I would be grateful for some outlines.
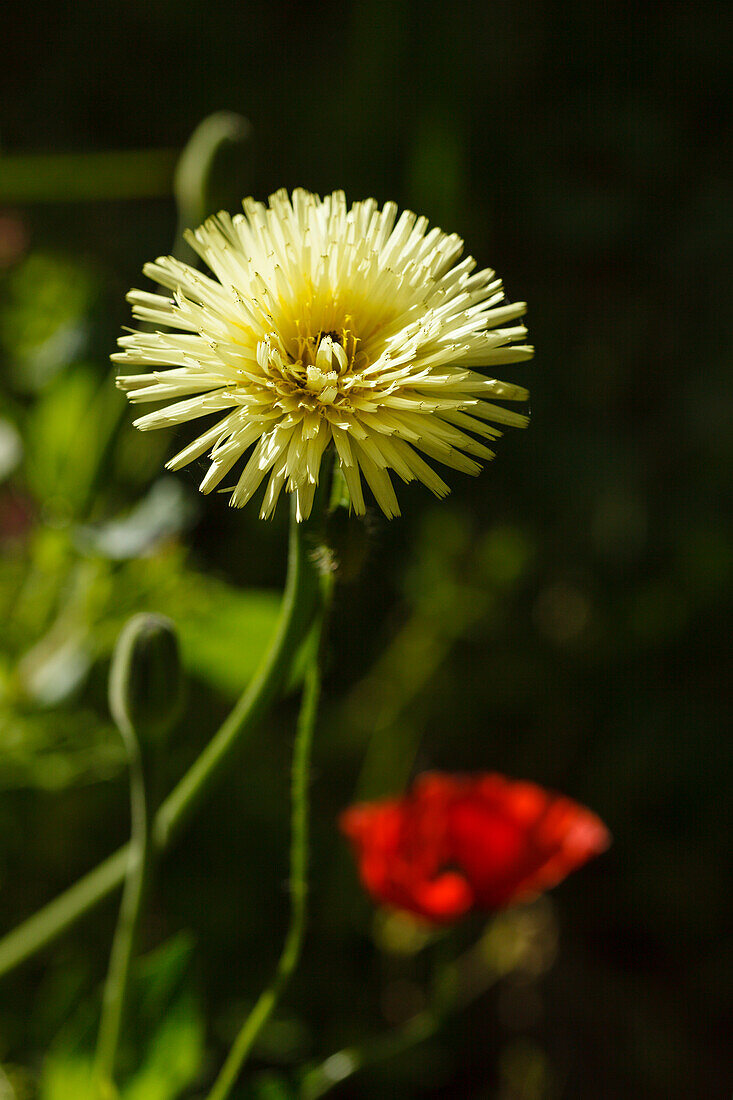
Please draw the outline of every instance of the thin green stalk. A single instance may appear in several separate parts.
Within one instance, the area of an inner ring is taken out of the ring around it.
[[[257,672],[229,715],[197,760],[163,803],[155,817],[152,828],[152,844],[156,858],[170,846],[199,804],[227,772],[233,755],[266,712],[280,690],[297,648],[308,632],[315,612],[318,581],[315,567],[309,556],[307,546],[310,529],[309,524],[297,524],[291,515],[288,573],[278,627]],[[0,940],[0,978],[58,937],[120,886],[125,877],[130,848],[125,845],[57,898]]]
[[[379,1064],[404,1052],[425,1041],[437,1032],[442,1021],[440,1016],[427,1010],[413,1017],[403,1025],[371,1040],[358,1047],[346,1048],[330,1056],[322,1063],[307,1072],[302,1081],[299,1095],[301,1100],[317,1100],[363,1068]]]
[[[315,651],[307,670],[294,745],[291,778],[291,835],[289,881],[290,903],[290,922],[280,957],[271,983],[260,995],[246,1019],[208,1096],[208,1100],[225,1100],[236,1082],[258,1036],[274,1010],[299,961],[305,932],[307,913],[309,833],[309,792],[311,752],[321,686],[321,642],[324,627],[321,622]],[[324,604],[328,598],[324,581]]]
[[[113,1082],[117,1052],[129,980],[130,969],[148,876],[151,847],[145,778],[139,747],[132,729],[124,733],[129,758],[131,818],[131,839],[129,848],[128,867],[118,921],[114,937],[103,998],[102,1014],[96,1050],[94,1077],[101,1097],[114,1094]]]
[[[173,187],[178,215],[176,238],[173,254],[179,259],[195,266],[200,262],[199,257],[185,240],[184,233],[200,224],[218,208],[217,184],[221,184],[222,160],[228,150],[230,157],[233,152],[250,153],[252,139],[252,127],[246,118],[232,111],[217,111],[202,120],[191,135],[178,160],[173,181]],[[242,156],[231,178],[237,179],[239,186],[250,186],[242,179],[251,175],[251,168],[245,169]],[[168,288],[162,288],[162,293],[168,296]],[[239,199],[248,191],[239,192]],[[227,168],[235,167],[230,163]]]
[[[225,773],[232,751],[274,700],[289,669],[298,646],[306,635],[316,610],[318,587],[318,575],[308,550],[308,538],[312,529],[310,525],[295,522],[294,503],[291,511],[288,573],[278,629],[266,656],[247,688],[216,734],[162,805],[154,821],[153,836],[156,849],[164,850],[217,780]]]
[[[342,1049],[304,1072],[300,1082],[299,1100],[317,1100],[362,1069],[380,1064],[413,1048],[435,1035],[449,1016],[467,1007],[492,986],[501,977],[501,973],[487,955],[487,947],[491,934],[491,928],[473,946],[437,973],[430,1005],[398,1027],[369,1039],[361,1045]]]

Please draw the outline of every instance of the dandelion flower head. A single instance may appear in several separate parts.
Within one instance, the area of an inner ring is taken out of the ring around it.
[[[324,454],[333,443],[355,512],[365,513],[363,477],[386,516],[400,514],[390,472],[406,483],[418,479],[441,498],[450,488],[426,459],[474,475],[494,454],[486,444],[502,434],[497,425],[525,426],[527,417],[494,401],[525,401],[527,390],[479,372],[531,357],[524,325],[515,323],[525,313],[525,303],[507,304],[500,279],[469,257],[462,259],[463,241],[429,225],[425,218],[370,199],[348,206],[342,191],[323,198],[301,189],[273,194],[268,205],[246,198],[241,215],[217,214],[186,237],[211,272],[210,276],[169,256],[146,265],[143,272],[169,294],[134,290],[128,295],[134,317],[149,329],[121,337],[114,361],[143,372],[119,375],[117,383],[133,403],[164,402],[134,422],[143,431],[212,416],[214,422],[166,464],[176,470],[208,453],[210,464],[200,487],[204,493],[226,484],[232,506],[243,506],[267,478],[260,515],[270,518],[283,488],[296,495],[297,519],[309,516]]]

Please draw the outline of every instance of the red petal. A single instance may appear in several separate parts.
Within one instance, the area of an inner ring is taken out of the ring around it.
[[[548,888],[609,845],[610,835],[601,821],[591,812],[567,798],[546,791],[532,783],[511,781],[497,774],[487,773],[473,777],[428,773],[417,779],[406,797],[353,806],[342,814],[339,825],[352,843],[363,884],[375,900],[440,923],[454,920],[474,905],[490,911]]]
[[[499,776],[484,776],[452,807],[450,831],[454,862],[463,869],[476,894],[478,904],[485,908],[494,909],[551,887],[589,859],[604,850],[610,842],[610,835],[600,820],[588,810],[569,799],[546,791],[534,784],[508,781]]]

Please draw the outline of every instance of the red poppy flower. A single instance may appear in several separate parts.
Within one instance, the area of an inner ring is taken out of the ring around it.
[[[352,806],[341,815],[340,828],[352,843],[363,884],[374,900],[440,923],[450,922],[471,909],[495,910],[548,889],[610,844],[610,834],[597,816],[568,798],[549,792],[534,784],[487,773],[467,777],[432,772],[419,777],[405,796]]]

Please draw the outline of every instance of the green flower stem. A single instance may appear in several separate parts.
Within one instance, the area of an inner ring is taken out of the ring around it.
[[[308,552],[307,542],[312,530],[312,524],[295,522],[294,505],[291,512],[288,572],[278,628],[270,648],[248,687],[218,731],[164,803],[156,816],[153,833],[156,849],[165,850],[200,802],[229,767],[231,753],[241,742],[242,738],[264,714],[276,697],[288,672],[297,648],[308,632],[316,612],[318,589],[318,572]],[[314,504],[314,516],[319,515]]]
[[[288,572],[279,623],[270,646],[252,680],[227,718],[201,755],[163,803],[155,817],[152,828],[152,843],[155,857],[167,849],[203,799],[227,772],[233,754],[265,713],[279,691],[298,647],[310,628],[316,608],[318,585],[317,571],[306,549],[311,528],[309,524],[297,524],[291,513]],[[0,978],[60,936],[122,884],[128,864],[129,848],[127,844],[0,941]]]
[[[307,919],[309,828],[309,792],[311,752],[321,686],[321,654],[324,624],[331,593],[332,577],[323,577],[323,617],[319,625],[314,654],[307,669],[293,752],[291,780],[291,834],[289,882],[291,912],[289,925],[282,951],[271,983],[261,994],[246,1019],[208,1096],[208,1100],[225,1100],[235,1083],[263,1026],[267,1023],[299,961]]]
[[[380,1064],[413,1048],[435,1035],[448,1017],[469,1005],[496,983],[505,971],[495,965],[487,954],[487,946],[491,942],[492,928],[488,929],[473,946],[452,962],[446,965],[437,973],[431,1004],[399,1027],[366,1041],[363,1045],[343,1049],[326,1058],[323,1062],[306,1070],[301,1078],[299,1093],[300,1100],[317,1100],[364,1068]]]
[[[221,183],[222,166],[220,162],[227,152],[240,151],[241,156],[233,177],[243,186],[243,154],[249,153],[252,140],[252,128],[245,117],[230,111],[220,111],[207,116],[194,130],[181,154],[175,169],[173,188],[178,214],[178,223],[173,253],[177,258],[195,266],[200,262],[197,255],[184,239],[184,232],[199,225],[218,208],[217,183]],[[162,291],[167,297],[169,290],[162,287]]]
[[[147,803],[145,776],[138,742],[133,730],[129,728],[123,731],[128,754],[130,778],[131,830],[127,870],[119,916],[112,947],[109,968],[103,996],[102,1015],[97,1044],[94,1076],[100,1099],[114,1094],[114,1072],[136,935],[148,879],[151,848],[150,825]]]
[[[443,1018],[431,1011],[424,1011],[413,1017],[402,1026],[375,1038],[359,1047],[346,1048],[328,1057],[324,1062],[307,1072],[302,1081],[299,1094],[301,1100],[317,1100],[363,1068],[379,1064],[408,1050],[432,1037],[439,1029]]]

